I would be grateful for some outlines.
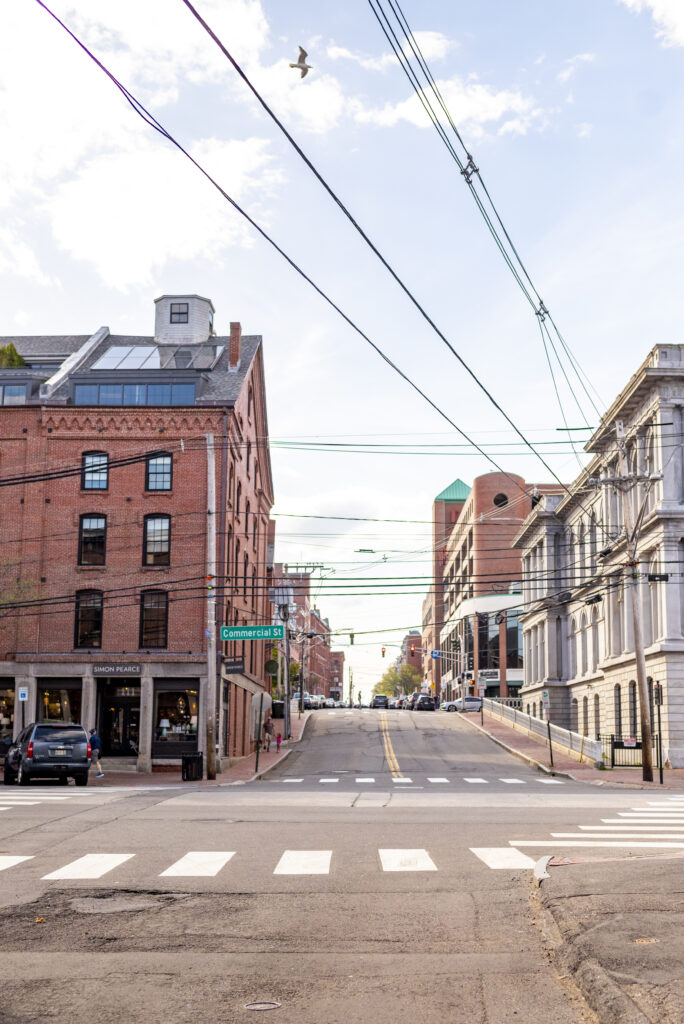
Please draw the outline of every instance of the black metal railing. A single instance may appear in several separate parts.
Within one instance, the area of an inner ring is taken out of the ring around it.
[[[619,767],[642,767],[642,742],[640,736],[627,736],[611,734],[601,734],[599,738],[602,744],[602,758],[604,766],[612,768]],[[653,733],[652,739],[653,763],[659,767],[659,752],[658,735]]]

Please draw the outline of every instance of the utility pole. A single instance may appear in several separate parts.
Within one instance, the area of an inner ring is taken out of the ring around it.
[[[350,708],[353,704],[353,669],[350,665],[349,670],[349,702]]]
[[[649,782],[653,782],[652,749],[652,741],[650,717],[650,705],[646,674],[646,666],[643,639],[641,612],[638,589],[638,575],[636,568],[638,564],[637,547],[639,529],[643,509],[639,510],[635,523],[631,500],[631,487],[628,487],[629,476],[628,469],[624,428],[622,421],[618,420],[615,424],[618,452],[619,469],[623,484],[621,488],[623,496],[623,517],[627,542],[628,558],[631,570],[631,584],[630,588],[632,611],[637,683],[639,695],[642,750],[642,780]]]
[[[207,450],[207,539],[206,562],[207,592],[206,615],[207,657],[206,730],[207,779],[216,779],[216,731],[215,727],[217,694],[216,584],[217,537],[216,532],[216,490],[214,433],[205,434]]]

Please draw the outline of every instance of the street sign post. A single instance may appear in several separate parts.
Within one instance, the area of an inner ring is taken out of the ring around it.
[[[25,726],[25,707],[28,700],[28,695],[29,691],[27,686],[18,686],[18,698],[21,703],[21,723],[22,731]]]
[[[220,637],[221,641],[262,639],[265,640],[278,640],[284,638],[284,625],[274,625],[242,626],[222,626],[220,630]]]
[[[432,650],[431,653],[431,658],[436,660],[440,658],[442,653],[438,650]]]

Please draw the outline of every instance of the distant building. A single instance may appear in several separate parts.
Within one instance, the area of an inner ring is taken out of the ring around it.
[[[331,651],[332,671],[332,676],[330,684],[330,696],[337,700],[344,699],[344,670],[345,654],[341,651]]]

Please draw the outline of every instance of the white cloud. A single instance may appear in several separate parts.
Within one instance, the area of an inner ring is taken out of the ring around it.
[[[485,126],[499,123],[499,131],[525,133],[540,114],[532,99],[515,90],[497,90],[474,81],[465,82],[459,75],[437,83],[454,120],[461,130],[471,137],[481,137],[484,133]],[[360,104],[356,106],[354,116],[359,122],[393,126],[403,120],[420,127],[429,126],[429,120],[418,98],[413,94],[407,99],[395,104],[386,103],[383,108],[365,109]]]
[[[347,48],[332,44],[327,47],[326,53],[330,60],[350,60],[367,70],[382,71],[398,63],[394,53],[386,53],[377,57],[367,56],[352,51]],[[413,32],[414,37],[423,57],[427,61],[444,59],[449,51],[457,44],[441,33],[436,31],[425,30]],[[403,48],[404,53],[411,59],[415,59],[408,43]]]
[[[48,275],[44,273],[34,252],[23,236],[22,225],[6,223],[0,226],[0,274],[7,276],[11,274],[45,285],[53,283]]]
[[[577,125],[577,137],[581,139],[591,137],[593,130],[593,125],[590,123],[584,122]]]
[[[135,285],[149,285],[162,267],[173,260],[192,261],[209,260],[218,265],[227,246],[251,246],[254,238],[250,228],[208,183],[200,180],[195,169],[176,151],[143,137],[135,148],[115,153],[100,154],[85,163],[74,177],[60,185],[48,206],[56,242],[75,259],[89,262],[107,285],[123,291]],[[251,209],[258,208],[260,199],[282,181],[280,173],[272,167],[266,141],[255,139],[228,142],[216,139],[202,139],[189,150],[238,202],[249,198]]]
[[[656,37],[662,40],[665,46],[684,46],[684,5],[681,0],[620,0],[624,5],[635,12],[649,11],[656,25]]]
[[[559,82],[567,82],[577,71],[579,67],[585,64],[594,62],[596,58],[596,54],[590,53],[580,53],[569,59],[564,62],[564,66],[558,74],[557,78]]]

